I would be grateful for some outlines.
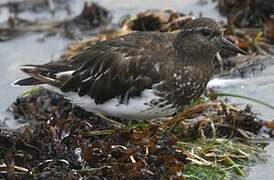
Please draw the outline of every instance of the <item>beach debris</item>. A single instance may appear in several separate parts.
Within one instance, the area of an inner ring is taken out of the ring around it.
[[[265,37],[266,37],[267,41],[268,39],[270,43],[273,44],[274,42],[274,14],[270,16],[270,18],[265,21],[264,26],[263,32]]]
[[[111,22],[112,16],[110,12],[106,9],[96,3],[92,2],[88,3],[89,2],[85,2],[84,5],[82,12],[77,16],[72,19],[65,22],[64,23],[65,32],[71,34],[76,34],[79,30],[80,32],[93,30],[96,28],[101,27],[105,25],[107,25]],[[85,34],[86,37],[89,34]]]
[[[194,18],[192,17],[194,16],[187,16],[182,13],[175,11],[171,9],[166,9],[168,10],[148,10],[143,12],[137,13],[138,14],[132,16],[128,16],[122,20],[121,26],[123,30],[130,31],[160,31],[164,32],[177,30],[181,27],[188,21]]]
[[[50,177],[61,178],[79,178],[88,177],[112,179],[116,177],[120,179],[137,178],[147,179],[172,178],[182,179],[189,176],[189,170],[199,165],[209,167],[223,177],[225,169],[231,173],[246,176],[246,165],[251,161],[265,161],[265,153],[263,149],[266,145],[265,141],[273,136],[273,123],[258,118],[256,114],[251,111],[250,107],[240,107],[217,100],[210,101],[204,100],[189,106],[175,116],[162,121],[157,120],[149,122],[147,121],[127,123],[112,117],[114,121],[126,124],[122,127],[116,128],[103,119],[78,107],[71,104],[61,96],[41,88],[36,88],[21,94],[14,104],[9,107],[8,111],[14,114],[15,118],[23,118],[29,125],[21,132],[8,128],[0,130],[0,141],[1,145],[0,152],[0,178],[46,178]],[[209,172],[209,168],[205,168],[203,173]]]
[[[186,16],[181,13],[177,12],[173,10],[149,10],[142,12],[138,13],[132,16],[128,16],[123,19],[121,23],[121,27],[117,29],[111,29],[99,32],[95,35],[97,36],[85,37],[83,40],[69,44],[67,49],[62,57],[64,59],[69,59],[75,55],[80,51],[86,47],[90,46],[96,43],[96,42],[111,39],[123,35],[137,31],[149,31],[172,32],[176,33],[176,31],[184,25],[188,21],[193,19],[193,16]]]

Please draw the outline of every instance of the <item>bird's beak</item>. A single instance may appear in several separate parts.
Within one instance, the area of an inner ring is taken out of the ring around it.
[[[221,48],[237,53],[242,53],[240,54],[248,55],[248,53],[240,48],[238,47],[234,44],[228,40],[226,38],[222,37],[220,42],[219,45]]]

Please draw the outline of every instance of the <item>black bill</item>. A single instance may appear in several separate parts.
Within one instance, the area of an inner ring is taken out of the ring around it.
[[[242,53],[240,54],[248,55],[248,53],[240,48],[238,47],[234,44],[225,38],[223,37],[221,40],[220,45],[219,43],[220,47],[222,47],[224,49],[237,53]]]

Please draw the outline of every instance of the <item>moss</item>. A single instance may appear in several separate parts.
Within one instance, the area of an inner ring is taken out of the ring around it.
[[[176,143],[177,146],[182,147],[190,154],[192,154],[190,160],[195,163],[206,165],[214,165],[214,167],[222,168],[229,176],[236,175],[240,177],[246,177],[246,167],[250,166],[250,163],[255,163],[265,161],[265,151],[256,144],[247,143],[241,142],[224,139],[218,138],[220,139],[198,139],[194,141],[189,142],[185,142],[181,141]]]
[[[224,180],[226,176],[226,173],[222,170],[218,168],[210,166],[203,166],[188,164],[185,168],[184,174],[186,178],[186,179],[191,180],[203,179],[212,180]]]
[[[34,86],[36,87],[32,87],[31,89],[27,90],[22,93],[21,93],[20,97],[24,98],[27,97],[37,94],[39,94],[43,89],[44,88],[37,86],[39,87]]]

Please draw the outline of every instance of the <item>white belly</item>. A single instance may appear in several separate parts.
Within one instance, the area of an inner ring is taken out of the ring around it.
[[[156,99],[157,100],[161,98],[161,97],[155,95],[151,89],[147,89],[142,92],[140,97],[130,98],[128,103],[121,104],[118,98],[114,98],[107,101],[101,104],[95,104],[95,101],[88,96],[79,97],[77,93],[73,92],[63,93],[58,89],[54,87],[50,86],[46,86],[46,88],[55,92],[62,95],[72,103],[80,107],[81,107],[87,111],[96,113],[99,112],[108,115],[122,118],[130,120],[139,120],[150,119],[169,116],[175,113],[178,110],[170,104],[160,108],[159,105],[161,104],[155,105],[151,105],[151,101]],[[162,101],[160,104],[168,102],[166,101]]]

